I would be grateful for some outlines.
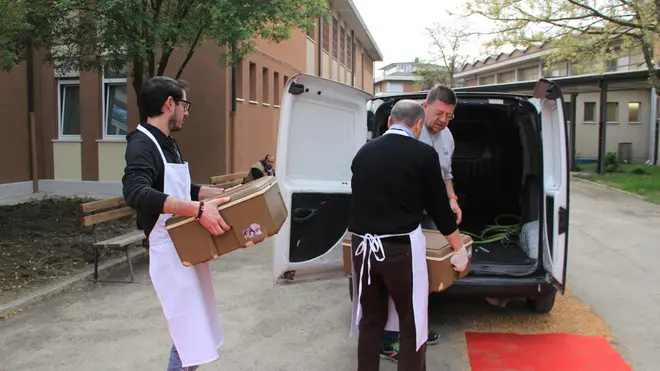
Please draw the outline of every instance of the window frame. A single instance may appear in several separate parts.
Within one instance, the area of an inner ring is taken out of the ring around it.
[[[107,124],[109,109],[108,111],[110,94],[107,94],[109,86],[119,86],[123,85],[126,87],[127,101],[127,107],[128,105],[128,81],[127,77],[107,78],[105,76],[105,71],[102,75],[102,85],[101,89],[102,107],[102,139],[105,140],[117,141],[118,140],[122,141],[126,141],[126,134],[122,135],[108,135],[107,132]],[[127,133],[129,132],[127,122]]]
[[[69,86],[77,86],[80,90],[80,77],[74,78],[58,78],[57,84],[57,88],[58,130],[58,140],[74,140],[79,141],[82,137],[82,119],[80,119],[81,125],[80,130],[80,134],[66,135],[63,132],[63,115],[65,111],[65,100],[62,99],[67,95],[62,93],[66,91],[62,87]],[[79,104],[80,107],[80,101]]]

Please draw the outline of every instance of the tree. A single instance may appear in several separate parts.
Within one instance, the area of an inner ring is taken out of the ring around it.
[[[414,73],[417,78],[416,84],[420,90],[427,90],[436,84],[449,84],[449,76],[446,68],[435,63],[431,62],[422,62],[418,57],[414,61]]]
[[[614,0],[600,1],[578,0],[548,0],[541,2],[530,0],[469,0],[462,17],[481,16],[495,22],[495,30],[484,34],[495,35],[487,44],[496,47],[510,46],[525,47],[532,45],[542,45],[549,52],[542,57],[549,68],[561,62],[570,62],[577,71],[605,72],[611,60],[635,51],[643,53],[644,66],[648,69],[650,81],[660,95],[660,82],[655,73],[655,63],[653,54],[653,47],[659,36],[660,1],[640,0]]]
[[[426,29],[427,34],[431,41],[432,54],[435,54],[435,60],[444,68],[447,75],[447,81],[450,87],[454,87],[454,76],[464,65],[469,57],[461,52],[463,45],[469,41],[472,34],[464,27],[460,27],[456,25],[437,24],[434,26]]]
[[[45,46],[46,60],[60,70],[101,71],[105,68],[120,70],[128,66],[131,72],[133,88],[138,95],[144,82],[151,77],[164,74],[174,51],[179,48],[185,50],[185,59],[178,67],[175,77],[179,78],[201,44],[210,40],[220,47],[235,47],[234,52],[228,51],[218,57],[222,66],[229,66],[253,50],[257,38],[278,43],[290,37],[291,28],[306,30],[314,26],[314,20],[328,12],[326,0],[57,0],[26,0],[32,5],[46,3],[48,11],[40,12],[42,18],[39,41]],[[10,63],[17,63],[20,58],[14,58]],[[13,0],[0,0],[5,3]]]

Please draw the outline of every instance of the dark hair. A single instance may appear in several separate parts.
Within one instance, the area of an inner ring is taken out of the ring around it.
[[[426,100],[428,104],[431,104],[438,100],[446,104],[452,105],[456,105],[457,99],[455,92],[449,86],[438,84],[431,88],[427,94]]]
[[[274,157],[272,155],[268,154],[264,157],[264,161],[267,161],[269,157]]]
[[[405,99],[403,100],[399,100],[393,107],[390,114],[391,120],[391,124],[402,124],[408,127],[412,127],[420,120],[425,120],[425,112],[423,106],[412,100]]]
[[[176,80],[172,78],[164,76],[156,76],[149,79],[142,87],[138,99],[140,106],[140,113],[143,118],[160,116],[162,113],[162,107],[170,95],[175,101],[182,99],[184,90],[187,90],[188,86],[187,82],[183,80]]]

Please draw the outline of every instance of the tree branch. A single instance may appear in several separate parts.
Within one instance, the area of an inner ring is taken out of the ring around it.
[[[191,44],[185,59],[179,68],[175,77],[176,80],[180,77],[188,63],[190,61],[194,54],[198,43],[203,34],[205,27],[201,27],[194,40]]]

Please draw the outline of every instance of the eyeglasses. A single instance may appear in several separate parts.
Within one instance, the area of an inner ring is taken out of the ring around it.
[[[177,105],[179,102],[183,103],[183,108],[185,112],[188,112],[190,108],[192,103],[186,100],[180,99],[175,101],[177,102]]]
[[[453,113],[439,112],[437,111],[435,112],[438,117],[439,118],[443,118],[448,120],[448,121],[453,119],[455,117]]]

